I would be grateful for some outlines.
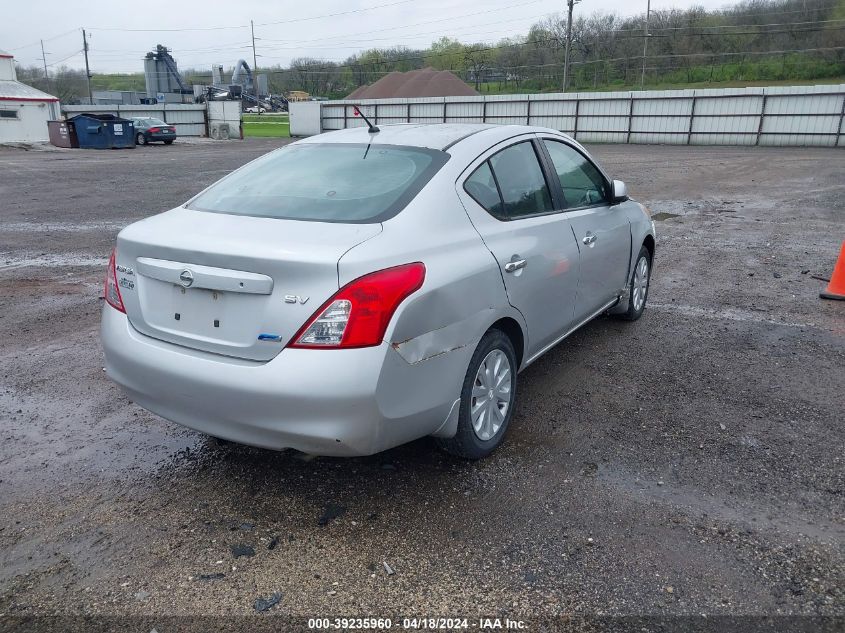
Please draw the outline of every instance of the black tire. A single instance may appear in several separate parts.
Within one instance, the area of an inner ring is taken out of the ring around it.
[[[142,133],[137,133],[136,136],[136,145],[145,145],[147,142],[145,135]]]
[[[169,145],[173,144],[174,140],[172,139],[167,140],[163,141],[165,145]]]
[[[484,335],[471,359],[462,387],[457,433],[453,438],[441,438],[436,441],[442,449],[456,456],[472,460],[484,458],[494,451],[502,442],[512,418],[517,395],[517,380],[516,373],[518,368],[514,348],[510,338],[499,329],[491,329]],[[471,416],[471,410],[473,398],[472,391],[482,363],[495,349],[505,354],[510,365],[510,400],[504,418],[495,434],[487,440],[481,439],[474,429]]]
[[[650,253],[646,247],[642,246],[636,259],[629,283],[629,297],[628,310],[619,315],[622,319],[630,321],[636,321],[641,317],[645,309],[647,302],[652,272],[652,258]],[[647,268],[647,279],[641,304],[636,309],[635,304],[634,296],[638,270],[644,258]]]

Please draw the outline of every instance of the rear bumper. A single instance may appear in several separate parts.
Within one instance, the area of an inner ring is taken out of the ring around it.
[[[172,140],[176,139],[177,135],[175,134],[168,134],[150,133],[146,134],[148,142],[149,140],[154,142],[159,141]]]
[[[469,360],[466,350],[457,350],[417,363],[408,363],[387,343],[371,348],[343,350],[310,350],[286,349],[266,364],[239,360],[189,349],[154,339],[135,331],[125,314],[105,305],[102,317],[101,334],[108,376],[119,385],[134,402],[167,419],[208,434],[235,442],[271,449],[293,448],[311,454],[344,456],[369,455],[433,433],[443,425],[458,395]]]

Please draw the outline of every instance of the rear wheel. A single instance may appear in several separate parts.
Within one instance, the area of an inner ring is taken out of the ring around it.
[[[645,308],[647,299],[651,274],[651,254],[644,245],[639,252],[629,286],[629,303],[627,312],[620,314],[624,320],[634,321],[640,318]]]
[[[136,136],[136,144],[139,145],[145,145],[147,141],[146,142],[146,138],[143,133],[137,133]]]
[[[492,329],[485,334],[471,359],[462,388],[457,434],[452,438],[437,440],[441,447],[451,454],[468,459],[479,459],[487,456],[501,444],[513,415],[516,392],[516,376],[517,364],[514,348],[508,336],[498,329]]]

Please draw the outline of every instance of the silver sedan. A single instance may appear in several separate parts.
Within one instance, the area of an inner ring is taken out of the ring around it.
[[[271,449],[291,448],[316,455],[369,455],[424,436],[433,436],[449,452],[472,460],[486,456],[502,442],[515,411],[518,373],[595,316],[610,312],[636,321],[645,309],[655,246],[654,227],[645,208],[628,197],[624,183],[612,179],[576,141],[554,130],[535,127],[443,124],[352,128],[304,139],[259,158],[212,185],[184,205],[130,225],[119,233],[106,280],[101,334],[108,374],[137,404],[168,419],[219,438]]]

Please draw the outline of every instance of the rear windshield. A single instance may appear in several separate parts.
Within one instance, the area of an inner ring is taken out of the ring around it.
[[[285,147],[253,162],[220,181],[198,196],[187,205],[189,209],[231,214],[288,219],[350,223],[378,222],[393,216],[406,206],[448,159],[448,153],[416,147],[356,144],[303,144]]]

